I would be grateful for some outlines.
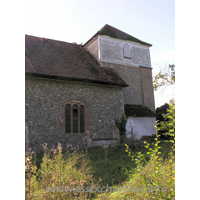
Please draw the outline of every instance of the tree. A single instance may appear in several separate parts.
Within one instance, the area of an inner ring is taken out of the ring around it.
[[[161,106],[156,109],[156,119],[158,123],[158,134],[161,135],[161,139],[162,137],[162,135],[169,136],[171,136],[170,133],[172,129],[175,125],[174,126],[175,120],[175,101],[174,99],[170,99],[169,102],[169,104],[165,103],[165,104]],[[174,129],[173,131],[175,131]],[[175,132],[174,133],[175,135]]]
[[[175,100],[173,99],[171,99],[168,105],[169,105],[169,108],[167,110],[167,114],[163,114],[164,121],[161,121],[160,126],[167,129],[166,133],[164,134],[175,137]]]
[[[163,116],[163,114],[167,114],[167,111],[169,107],[169,105],[170,104],[166,103],[165,104],[161,106],[156,108],[156,122],[157,120],[159,124],[160,122],[165,120]]]
[[[154,78],[153,82],[153,86],[155,91],[159,88],[165,85],[171,85],[175,84],[175,65],[173,64],[171,65],[169,65],[169,67],[162,69]]]

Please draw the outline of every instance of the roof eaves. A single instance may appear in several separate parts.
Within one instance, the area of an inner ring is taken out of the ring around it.
[[[143,105],[137,105],[129,104],[125,104],[124,109],[125,109],[125,113],[127,117],[156,117],[156,116],[155,112],[154,112],[147,107]]]
[[[153,69],[152,67],[144,66],[140,66],[142,65],[138,66],[142,68]]]
[[[71,77],[67,77],[52,75],[38,73],[34,73],[26,72],[25,75],[28,76],[43,78],[54,79],[58,80],[73,81],[79,82],[92,83],[104,85],[116,86],[123,87],[128,87],[129,85],[125,83],[119,83],[113,82],[103,81],[88,79],[84,79]]]
[[[94,39],[99,33],[98,32],[90,38],[83,46],[85,47],[92,39],[93,41],[93,37]]]
[[[83,46],[87,45],[92,39],[98,35],[108,35],[108,36],[120,39],[123,39],[121,38],[119,38],[115,36],[111,35],[107,33],[105,33],[105,31],[107,28],[112,29],[114,29],[128,36],[127,38],[122,38],[124,39],[123,40],[136,42],[141,44],[144,45],[151,47],[153,45],[149,43],[148,43],[138,39],[138,38],[132,36],[118,29],[107,24],[105,26],[101,28],[98,32],[89,39]]]

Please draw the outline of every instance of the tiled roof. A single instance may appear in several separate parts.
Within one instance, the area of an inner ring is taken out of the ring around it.
[[[156,116],[154,112],[147,107],[142,105],[137,105],[127,104],[124,106],[125,114],[128,117],[154,117]]]
[[[124,40],[127,40],[135,42],[151,47],[153,45],[148,43],[147,43],[136,38],[118,29],[107,24],[102,28],[91,38],[83,45],[85,45],[89,42],[95,37],[98,35],[105,35],[116,38]]]
[[[25,69],[26,75],[31,76],[36,76],[57,79],[74,81],[87,82],[101,84],[105,84],[125,87],[128,86],[125,82],[117,73],[114,69],[108,68],[102,68],[100,65],[90,53],[86,51],[82,45],[73,44],[54,40],[37,37],[26,35],[25,38]]]

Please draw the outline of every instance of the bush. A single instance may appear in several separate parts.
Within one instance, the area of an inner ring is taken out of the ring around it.
[[[175,102],[173,98],[168,105],[167,103],[160,107],[156,109],[156,119],[158,122],[158,133],[161,137],[161,139],[171,139],[170,134],[170,130],[172,127],[171,123],[170,123],[173,117],[172,116],[174,112],[175,114],[175,109],[174,110],[171,108],[175,107]]]
[[[163,116],[163,114],[167,114],[167,110],[169,109],[169,106],[166,102],[165,104],[161,106],[156,108],[156,119],[158,122],[159,124],[160,122],[165,120]]]
[[[76,197],[83,199],[90,197],[89,193],[76,192],[78,187],[81,192],[88,186],[90,187],[94,185],[92,179],[91,170],[88,165],[88,161],[84,154],[79,153],[76,151],[68,151],[64,157],[61,146],[59,143],[57,149],[47,150],[47,144],[44,145],[44,154],[41,165],[40,169],[37,169],[36,162],[36,155],[32,152],[28,153],[25,158],[25,195],[26,199],[59,199],[63,198],[72,199]]]
[[[166,124],[169,128],[169,134],[173,139],[169,141],[172,145],[171,146],[171,150],[168,154],[168,158],[164,161],[163,156],[160,150],[161,150],[159,135],[155,138],[155,142],[153,145],[148,143],[149,142],[144,141],[145,148],[148,149],[146,153],[132,151],[126,143],[126,151],[133,162],[137,166],[133,170],[132,177],[126,182],[119,187],[114,188],[111,193],[107,194],[99,199],[103,199],[105,197],[111,199],[130,199],[133,195],[134,199],[175,199],[175,107],[173,104],[169,104],[169,108],[167,112],[168,121]]]
[[[122,114],[121,118],[120,119],[116,119],[115,122],[116,125],[119,130],[120,138],[120,143],[123,143],[126,137],[126,124],[128,119],[125,114]]]
[[[126,151],[131,158],[135,162],[137,166],[134,171],[134,182],[137,176],[138,180],[136,183],[137,186],[144,186],[143,190],[145,195],[151,198],[170,199],[175,198],[175,105],[173,101],[170,101],[169,108],[164,118],[167,119],[165,124],[169,129],[169,134],[173,139],[169,141],[172,143],[171,151],[169,154],[168,160],[164,164],[162,159],[160,150],[161,146],[159,145],[160,141],[158,140],[159,134],[155,139],[154,148],[151,148],[149,143],[144,140],[145,147],[149,150],[145,155],[140,152],[136,154],[132,153],[128,146],[126,145],[127,148]],[[149,159],[147,162],[147,156]],[[133,195],[139,195],[138,194]]]

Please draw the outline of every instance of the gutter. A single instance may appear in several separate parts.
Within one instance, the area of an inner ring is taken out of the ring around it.
[[[57,80],[75,81],[79,82],[90,83],[94,83],[104,85],[116,86],[123,87],[128,87],[129,85],[125,83],[124,84],[122,83],[117,83],[102,81],[87,79],[76,78],[66,77],[58,76],[54,75],[50,75],[35,73],[31,73],[27,72],[26,71],[25,76],[29,76],[36,77],[45,78]]]

